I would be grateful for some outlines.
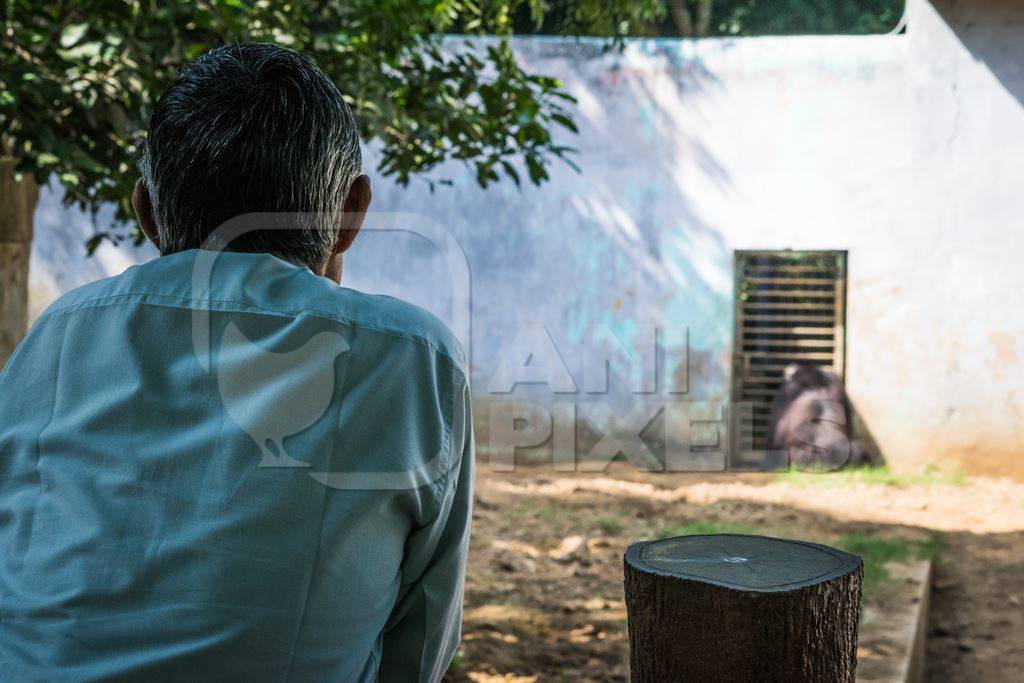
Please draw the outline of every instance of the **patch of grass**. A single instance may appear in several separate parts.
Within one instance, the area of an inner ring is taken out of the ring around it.
[[[865,592],[873,590],[889,578],[889,573],[884,565],[888,562],[905,560],[910,552],[910,546],[906,543],[873,535],[868,533],[850,533],[839,538],[835,545],[848,552],[861,556],[864,562],[863,588]]]
[[[932,531],[927,540],[917,544],[916,553],[917,560],[934,560],[941,550],[944,545],[945,540],[943,532],[939,531]]]
[[[447,673],[455,674],[460,673],[464,668],[464,652],[459,648],[454,654],[447,669]]]
[[[884,564],[890,562],[905,562],[912,556],[917,560],[934,559],[942,547],[944,535],[940,532],[934,532],[924,541],[908,541],[883,537],[869,533],[860,532],[844,535],[833,544],[846,551],[861,556],[864,562],[864,572],[863,587],[865,592],[872,591],[889,578],[889,573]]]
[[[573,508],[570,506],[561,506],[550,504],[540,506],[535,502],[531,501],[508,507],[506,513],[509,517],[514,519],[521,523],[525,523],[530,518],[539,518],[539,520],[549,524],[554,524],[558,522],[568,514]]]
[[[595,527],[604,534],[613,536],[621,533],[624,528],[623,522],[618,517],[606,515],[598,517],[594,520]]]
[[[859,483],[903,488],[916,485],[925,486],[964,486],[969,479],[963,472],[946,470],[931,465],[919,473],[899,474],[893,473],[886,467],[872,467],[868,466],[844,469],[832,472],[816,472],[793,469],[776,474],[776,481],[802,486],[840,486],[852,483]]]
[[[721,521],[711,521],[703,520],[693,522],[663,526],[658,530],[656,535],[658,539],[670,538],[678,536],[727,533],[738,534],[756,534],[762,532],[758,528],[741,522]]]
[[[558,507],[553,505],[549,505],[537,510],[537,515],[544,521],[551,524],[558,522],[560,518],[564,516],[564,512]]]

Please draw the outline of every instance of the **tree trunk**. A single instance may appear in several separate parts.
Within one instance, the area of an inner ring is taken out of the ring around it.
[[[694,27],[692,18],[688,10],[685,5],[685,0],[673,0],[670,4],[669,9],[679,35],[684,37],[688,37],[694,35]]]
[[[819,544],[755,536],[716,534],[635,543],[627,551],[624,560],[632,680],[641,682],[704,681],[854,682],[863,564],[860,557]]]
[[[696,13],[695,30],[695,34],[699,36],[707,36],[709,32],[712,12],[712,0],[698,0],[698,5]]]
[[[0,368],[25,334],[28,320],[28,270],[32,236],[33,216],[38,195],[38,188],[33,178],[29,177],[16,181],[14,171],[17,161],[10,157],[0,157]]]
[[[697,0],[697,5],[695,13],[688,9],[686,0],[672,0],[669,4],[669,11],[679,35],[683,37],[706,36],[709,32],[712,14],[712,0]]]

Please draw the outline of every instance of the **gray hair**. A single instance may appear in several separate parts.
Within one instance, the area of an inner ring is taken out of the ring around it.
[[[140,168],[153,203],[162,254],[202,247],[219,226],[240,215],[259,212],[304,214],[292,230],[254,230],[243,234],[229,244],[231,250],[272,253],[302,262],[317,271],[326,263],[337,240],[345,196],[361,169],[360,141],[355,119],[332,80],[307,57],[279,45],[256,43],[220,47],[207,52],[185,67],[162,95],[153,112]]]

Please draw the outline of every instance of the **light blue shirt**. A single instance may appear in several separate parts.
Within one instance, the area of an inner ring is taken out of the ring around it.
[[[441,678],[458,644],[472,496],[473,446],[465,356],[449,331],[433,316],[401,300],[358,293],[272,255],[190,251],[157,259],[64,295],[41,316],[0,373],[0,681],[182,680],[281,681],[433,681]]]

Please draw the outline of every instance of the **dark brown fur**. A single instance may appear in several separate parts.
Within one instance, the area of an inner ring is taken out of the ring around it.
[[[831,370],[808,364],[789,366],[785,372],[785,382],[773,401],[769,423],[769,452],[765,460],[765,469],[777,469],[789,466],[834,470],[850,465],[866,464],[871,461],[866,449],[852,438],[852,410],[841,379]]]

